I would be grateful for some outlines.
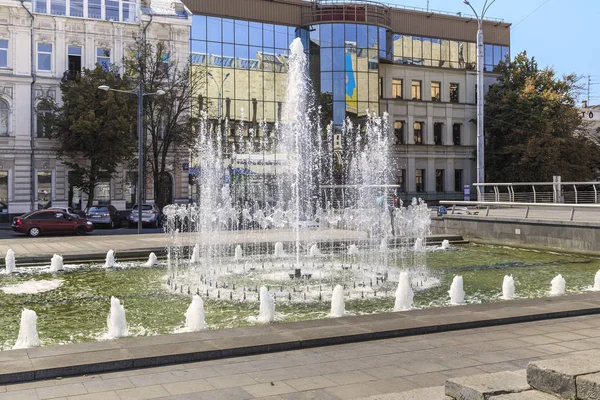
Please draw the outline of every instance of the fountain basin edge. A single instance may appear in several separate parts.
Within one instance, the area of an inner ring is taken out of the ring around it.
[[[151,336],[133,337],[95,342],[36,348],[24,350],[10,350],[2,352],[3,357],[0,363],[0,384],[7,384],[69,376],[172,364],[210,360],[365,341],[419,335],[517,323],[596,314],[600,314],[600,292],[545,298],[516,300],[494,303],[464,305],[459,307],[429,309],[294,322],[198,332]]]

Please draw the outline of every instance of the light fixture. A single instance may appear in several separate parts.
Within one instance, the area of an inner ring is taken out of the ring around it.
[[[111,88],[110,87],[106,85],[102,85],[97,88],[101,90],[107,91]]]

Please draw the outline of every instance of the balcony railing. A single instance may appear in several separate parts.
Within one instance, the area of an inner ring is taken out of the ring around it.
[[[302,24],[307,25],[330,22],[358,22],[387,27],[391,27],[391,15],[390,8],[385,4],[372,1],[346,0],[325,0],[317,2],[313,2],[310,6],[303,9],[302,16]]]

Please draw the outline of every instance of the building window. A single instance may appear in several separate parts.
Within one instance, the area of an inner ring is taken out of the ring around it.
[[[46,13],[47,11],[47,5],[46,0],[34,0],[34,12],[41,13]]]
[[[444,192],[444,169],[436,169],[436,192]]]
[[[120,19],[124,22],[135,22],[136,14],[136,5],[135,1],[133,2],[127,1],[123,1],[122,6],[122,19]]]
[[[461,144],[461,124],[457,123],[453,124],[453,144],[456,146],[460,146]]]
[[[441,100],[441,83],[439,82],[431,82],[431,101],[438,102],[442,101]]]
[[[437,145],[443,145],[442,138],[443,124],[441,123],[434,123],[434,144]]]
[[[398,171],[397,178],[397,185],[399,185],[399,192],[401,192],[405,193],[406,191],[406,169],[401,169]]]
[[[69,7],[69,15],[73,17],[84,17],[84,5],[83,0],[70,0]]]
[[[52,198],[52,173],[45,171],[38,171],[37,176],[37,191],[38,209],[42,209],[47,208],[52,206],[51,202]]]
[[[97,54],[96,63],[101,66],[104,70],[109,70],[111,61],[111,50],[106,48],[97,48]]]
[[[36,125],[37,137],[42,138],[49,138],[51,133],[48,124],[47,117],[50,113],[50,110],[38,109],[36,113]]]
[[[73,74],[81,72],[82,63],[82,59],[81,57],[82,51],[81,47],[69,45],[68,48],[68,71]]]
[[[453,103],[459,103],[459,84],[457,83],[450,83],[449,94],[450,92],[450,102]]]
[[[0,68],[7,68],[8,66],[8,40],[0,40]]]
[[[10,112],[9,105],[5,100],[0,99],[0,136],[8,136],[9,128],[9,116]]]
[[[403,97],[403,90],[402,92],[403,86],[403,80],[394,78],[392,80],[392,97],[398,99],[402,99]]]
[[[66,0],[51,0],[51,6],[50,4],[51,14],[54,15],[62,15],[60,16],[66,15]]]
[[[381,76],[379,79],[379,98],[383,98],[383,79]]]
[[[455,169],[454,186],[455,193],[456,192],[462,192],[463,190],[463,170],[461,169]]]
[[[425,169],[417,169],[415,172],[415,177],[416,191],[419,192],[424,192],[425,190]]]
[[[119,21],[119,1],[117,0],[105,0],[104,5],[105,9],[104,10],[105,20],[114,21]]]
[[[401,145],[400,144],[405,144],[404,137],[404,122],[402,121],[395,121],[394,124],[394,134],[395,144]]]
[[[414,143],[417,144],[423,144],[422,135],[423,126],[423,122],[414,122],[413,128],[414,132]]]
[[[0,171],[0,214],[4,214],[8,213],[8,171]]]
[[[87,15],[88,18],[97,19],[101,19],[102,17],[101,0],[88,0],[88,4]]]
[[[44,43],[38,43],[37,48],[37,69],[41,71],[52,71],[52,53],[53,45]]]
[[[421,81],[413,80],[412,83],[412,100],[421,100]]]

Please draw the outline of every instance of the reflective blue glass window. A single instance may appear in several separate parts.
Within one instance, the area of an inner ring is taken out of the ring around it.
[[[221,19],[213,17],[207,17],[207,36],[208,40],[216,42],[221,42],[222,37],[221,34],[222,30],[221,25]]]
[[[497,65],[501,60],[502,62],[502,53],[501,46],[495,45],[494,48],[494,65]]]
[[[234,21],[231,19],[223,19],[222,24],[222,41],[225,43],[234,43]]]
[[[320,42],[321,47],[332,47],[333,43],[332,34],[332,25],[330,24],[320,25],[320,36],[321,44]]]
[[[333,36],[333,46],[336,47],[344,47],[345,43],[345,33],[344,24],[333,24],[332,28]]]
[[[285,49],[289,47],[287,31],[287,27],[278,25],[276,25],[275,28],[275,47],[281,49]]]
[[[221,43],[212,42],[208,42],[207,45],[207,49],[209,54],[214,55],[220,55],[222,54]]]
[[[329,71],[333,70],[333,62],[332,49],[330,48],[321,48],[320,51],[320,67],[321,71]]]
[[[310,38],[312,42],[318,45],[319,45],[320,41],[319,37],[320,31],[320,25],[314,25],[310,27]]]
[[[334,124],[336,125],[340,125],[344,123],[345,117],[346,106],[345,102],[336,101],[338,102],[334,102],[333,110]]]
[[[323,93],[327,92],[329,93],[333,93],[333,76],[331,72],[324,72],[322,73],[321,74],[321,92]]]
[[[287,47],[288,49],[290,45],[293,40],[297,37],[296,34],[296,28],[294,27],[288,27],[288,43]]]
[[[377,47],[378,37],[378,30],[376,26],[368,26],[368,47],[371,48],[375,48]]]
[[[509,47],[505,46],[502,46],[502,57],[501,61],[506,61],[507,57],[509,57],[510,52],[509,51]]]
[[[225,44],[225,42],[222,46],[222,55],[228,57],[234,57],[234,45],[232,44]]]
[[[263,44],[263,34],[262,23],[250,22],[249,25],[249,44],[255,46],[262,46]]]
[[[336,71],[341,71],[345,70],[345,49],[343,48],[334,48],[333,51],[333,70]]]
[[[259,54],[262,53],[262,47],[249,46],[249,51],[248,58],[255,60],[259,59]]]
[[[193,40],[191,42],[190,40],[191,52],[194,53],[200,53],[205,54],[207,49],[206,44],[207,43],[203,41],[199,41]]]
[[[275,38],[274,31],[274,25],[272,24],[263,24],[263,46],[272,48],[275,47],[274,36]]]
[[[355,24],[345,24],[345,41],[348,42],[356,43],[357,41],[357,37],[356,35],[357,29]]]
[[[380,27],[379,30],[379,49],[385,52],[386,50],[386,29]]]
[[[493,65],[493,45],[486,44],[484,48],[484,64],[491,65]]]
[[[238,59],[248,59],[249,57],[249,50],[248,46],[242,45],[235,45],[235,57]]]
[[[346,95],[346,76],[345,72],[333,72],[333,99],[336,101],[345,101]]]
[[[206,40],[206,25],[207,21],[205,16],[199,16],[193,15],[193,21],[191,29],[191,38],[198,40]]]
[[[248,23],[249,22],[245,21],[236,20],[235,23],[235,43],[238,44],[242,44],[246,45],[249,43],[248,34]]]
[[[357,27],[357,37],[358,47],[362,47],[366,49],[368,41],[367,34],[367,25],[359,24]]]

